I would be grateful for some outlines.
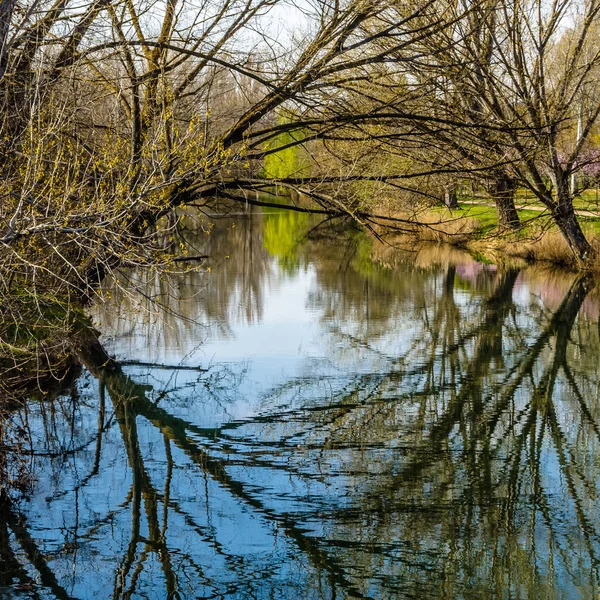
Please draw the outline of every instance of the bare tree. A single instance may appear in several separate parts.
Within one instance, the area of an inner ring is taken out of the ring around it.
[[[206,2],[199,9],[182,0],[157,1],[148,6],[128,0],[98,1],[80,13],[61,2],[44,11],[25,27],[13,19],[5,77],[6,115],[19,113],[18,127],[5,125],[13,160],[3,183],[5,200],[0,213],[5,228],[0,240],[8,248],[2,267],[18,274],[6,286],[17,285],[36,272],[36,282],[53,279],[60,289],[70,285],[85,293],[87,286],[103,279],[116,265],[171,264],[175,247],[163,218],[183,204],[214,205],[214,198],[240,190],[259,190],[273,183],[260,176],[264,156],[282,149],[273,143],[283,132],[304,129],[309,133],[290,145],[333,136],[336,128],[347,123],[379,123],[380,114],[345,101],[388,57],[375,42],[385,35],[397,40],[398,49],[413,43],[411,24],[423,11],[417,6],[391,23],[380,2],[323,3],[310,8],[310,31],[286,54],[261,30],[276,0]],[[354,209],[333,195],[318,190],[347,176],[330,179],[316,178],[299,189],[294,179],[280,184],[311,194],[324,210],[361,219]],[[36,258],[42,253],[49,257],[43,264]],[[423,35],[432,27],[420,25]],[[283,124],[280,115],[293,116]]]
[[[566,0],[549,4],[539,0],[518,3],[501,0],[490,0],[483,2],[435,3],[424,18],[453,23],[423,40],[424,59],[413,63],[415,77],[436,82],[439,92],[422,99],[430,104],[429,112],[440,110],[447,122],[447,127],[433,130],[430,123],[420,127],[431,143],[442,140],[445,147],[480,171],[490,182],[489,187],[499,209],[502,222],[516,221],[511,200],[517,184],[524,185],[549,211],[571,249],[582,261],[591,250],[575,215],[569,180],[577,169],[600,112],[599,96],[590,97],[580,112],[578,99],[585,90],[596,89],[599,75],[596,31],[600,17],[600,4],[593,0],[582,3]],[[574,140],[565,154],[565,139]]]

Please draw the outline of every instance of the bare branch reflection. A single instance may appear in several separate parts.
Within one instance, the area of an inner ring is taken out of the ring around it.
[[[162,342],[154,332],[145,343],[180,346],[179,360],[154,365],[133,352],[123,364],[111,357],[93,331],[79,335],[75,347],[84,373],[52,400],[13,407],[6,424],[22,427],[31,440],[18,456],[35,460],[35,493],[22,500],[4,495],[0,512],[0,593],[27,585],[33,597],[296,598],[591,598],[600,592],[600,516],[598,506],[600,455],[599,339],[596,290],[591,279],[482,265],[463,257],[415,269],[414,264],[370,263],[366,239],[351,231],[346,243],[325,255],[326,229],[298,248],[290,238],[264,245],[265,231],[282,232],[287,226],[268,217],[253,228],[224,228],[223,236],[254,256],[247,265],[226,268],[202,307],[194,293],[204,287],[206,274],[186,274],[180,284],[192,293],[176,307],[185,315],[202,312],[220,321],[218,337],[234,323],[256,333],[272,290],[301,282],[317,343],[280,364],[276,354],[199,363],[189,346],[197,332],[189,323]],[[238,292],[252,297],[242,315],[234,312]],[[212,241],[222,252],[229,241]],[[12,449],[3,452],[8,466]]]

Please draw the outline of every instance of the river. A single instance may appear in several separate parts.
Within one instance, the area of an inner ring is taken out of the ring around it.
[[[548,269],[487,265],[444,246],[398,249],[377,244],[365,232],[332,230],[303,214],[274,212],[224,218],[182,236],[189,253],[211,256],[202,269],[161,277],[138,272],[124,273],[122,285],[106,284],[105,299],[90,310],[104,347],[121,365],[105,376],[88,367],[52,402],[31,401],[11,415],[10,426],[18,430],[32,488],[0,514],[0,598],[113,598],[340,599],[344,598],[519,599],[590,599],[600,594],[600,416],[598,296],[589,281]]]

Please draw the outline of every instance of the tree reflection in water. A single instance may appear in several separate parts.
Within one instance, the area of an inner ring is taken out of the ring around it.
[[[368,267],[356,238],[325,261],[312,260],[318,242],[295,259],[286,240],[285,268],[279,276],[273,257],[258,249],[258,270],[232,263],[225,289],[211,291],[205,308],[189,303],[196,315],[202,309],[218,320],[220,336],[233,336],[231,311],[241,281],[253,291],[253,305],[238,317],[250,323],[260,322],[263,298],[306,269],[315,274],[305,295],[325,346],[322,360],[300,355],[296,361],[308,364],[262,389],[252,410],[240,417],[232,407],[248,394],[248,363],[215,361],[205,372],[186,367],[157,368],[118,364],[94,338],[78,350],[85,372],[67,394],[50,403],[31,403],[10,418],[28,431],[37,480],[31,499],[3,502],[0,523],[0,593],[36,597],[201,598],[590,598],[599,592],[598,448],[599,444],[598,328],[582,307],[592,283],[577,277],[553,306],[527,293],[534,288],[533,275],[509,269],[473,268],[465,275],[465,262],[424,270],[402,266],[391,272]],[[248,250],[248,236],[259,236],[240,227],[236,232]]]

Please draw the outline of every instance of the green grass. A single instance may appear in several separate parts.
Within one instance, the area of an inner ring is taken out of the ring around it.
[[[593,218],[587,217],[580,217],[580,222],[585,233],[587,237],[594,236],[600,236],[600,219]]]
[[[461,216],[472,218],[480,223],[477,232],[481,237],[497,228],[497,217],[495,208],[490,205],[491,200],[481,196],[473,196],[464,194],[459,202],[460,210],[454,210],[450,212],[453,218]],[[545,212],[525,209],[518,209],[519,218],[527,225],[523,228],[523,237],[541,226],[552,229],[556,226],[548,220],[548,216]],[[584,191],[574,199],[574,208],[580,211],[584,210],[600,213],[600,189],[589,189]],[[579,215],[579,219],[582,226],[587,235],[600,235],[600,218]],[[542,206],[527,189],[521,188],[516,191],[516,204],[542,208]],[[440,207],[433,210],[441,216],[448,215],[449,211],[444,207]],[[475,202],[483,204],[472,204],[468,202]]]
[[[497,213],[494,207],[483,205],[463,204],[459,203],[462,214],[466,217],[475,219],[481,223],[482,228],[487,229],[495,228],[498,224],[497,219]],[[452,214],[456,214],[455,210]]]
[[[440,215],[441,219],[450,214],[452,218],[458,218],[463,217],[473,219],[479,223],[477,230],[478,234],[483,235],[492,231],[498,227],[497,211],[493,206],[459,203],[459,208],[451,211],[444,207],[435,207],[434,212]],[[547,216],[537,211],[524,209],[517,211],[522,222],[530,222],[537,225],[542,221],[547,224]]]
[[[595,212],[600,212],[600,189],[588,189],[583,191],[574,199],[573,204],[576,210],[589,210]],[[530,191],[521,188],[517,190],[515,199],[517,204],[525,204],[541,206],[539,202]]]
[[[433,208],[433,213],[439,215],[441,220],[462,218],[462,217],[475,219],[481,223],[482,227],[489,228],[495,228],[497,225],[497,214],[495,208],[490,206],[473,204],[465,204],[459,202],[459,208],[450,210],[445,207],[441,206]]]
[[[587,210],[595,212],[600,212],[600,190],[586,190],[580,194],[575,198],[573,203],[575,208],[578,210]]]
[[[484,237],[494,231],[498,225],[496,209],[492,206],[481,204],[469,204],[459,201],[459,208],[451,211],[444,207],[437,207],[433,209],[434,213],[439,215],[441,220],[447,219],[468,218],[477,222],[476,237]],[[553,229],[557,226],[550,221],[549,214],[534,210],[521,209],[517,211],[524,227],[515,233],[519,239],[535,236],[542,229]],[[587,236],[600,236],[600,218],[580,216],[579,220]],[[584,205],[585,199],[583,199],[581,204],[576,207],[580,210],[584,209],[589,210],[589,203]],[[464,198],[470,201],[471,198]]]

